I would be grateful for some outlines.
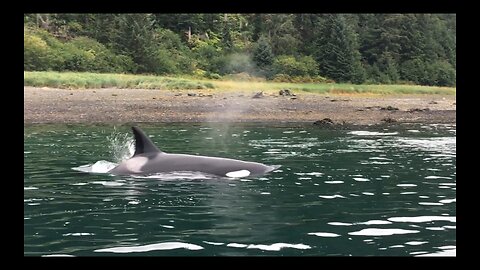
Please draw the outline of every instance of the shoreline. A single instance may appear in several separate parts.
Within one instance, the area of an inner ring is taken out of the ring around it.
[[[89,123],[93,124],[110,123],[124,123],[141,122],[145,123],[178,122],[194,123],[207,122],[265,122],[278,123],[301,122],[313,122],[327,118],[331,119],[335,124],[379,124],[387,122],[392,123],[456,123],[456,95],[403,94],[399,95],[349,94],[315,94],[304,92],[296,92],[294,96],[282,96],[277,92],[267,92],[257,98],[253,98],[258,91],[178,90],[128,89],[111,88],[74,90],[24,86],[24,124],[45,123]]]

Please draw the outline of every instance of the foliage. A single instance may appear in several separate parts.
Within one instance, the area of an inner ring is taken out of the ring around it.
[[[86,71],[99,72],[165,74],[195,74],[196,70],[204,70],[203,76],[227,75],[243,72],[272,79],[287,75],[295,77],[314,77],[318,75],[340,82],[362,83],[366,82],[395,84],[403,81],[427,85],[452,86],[456,85],[456,14],[259,14],[148,14],[51,14],[24,14],[24,70]]]
[[[305,56],[297,59],[293,56],[282,55],[277,57],[274,61],[273,66],[274,73],[279,74],[283,74],[291,76],[313,76],[317,75],[318,71],[318,66],[314,59],[310,56]]]

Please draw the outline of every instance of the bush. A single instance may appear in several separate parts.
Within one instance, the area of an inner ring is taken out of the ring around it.
[[[53,67],[58,65],[61,60],[59,56],[53,52],[46,42],[39,37],[24,33],[24,70],[37,70],[39,71],[52,69]]]
[[[116,55],[102,44],[90,38],[84,37],[77,37],[66,43],[61,42],[48,32],[44,30],[36,28],[24,28],[24,70],[48,70],[65,71],[63,70],[76,71],[107,72],[111,73],[134,72],[136,69],[136,65],[130,57],[123,55]]]
[[[283,55],[276,58],[273,63],[273,70],[275,74],[283,74],[291,76],[314,76],[318,74],[318,65],[314,59],[310,56],[306,56],[302,57],[297,60],[296,58],[292,56]]]
[[[455,86],[456,84],[456,71],[452,65],[446,61],[437,61],[428,66],[428,72],[432,85],[443,86]]]
[[[68,44],[83,52],[74,51],[74,48],[71,52],[79,59],[84,62],[83,67],[81,63],[79,68],[87,68],[86,70],[95,72],[114,73],[132,72],[135,69],[133,61],[130,57],[123,55],[116,55],[102,44],[88,37],[77,37],[70,41]]]
[[[401,79],[423,85],[450,86],[455,86],[456,82],[456,71],[454,67],[449,63],[445,61],[425,62],[419,59],[414,59],[403,62],[401,66]]]

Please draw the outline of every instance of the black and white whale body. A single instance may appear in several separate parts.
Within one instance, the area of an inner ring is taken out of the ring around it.
[[[200,172],[225,177],[236,177],[257,176],[265,174],[278,168],[280,166],[270,166],[254,162],[250,162],[226,158],[202,156],[183,154],[178,154],[166,153],[158,149],[139,127],[131,127],[135,138],[135,154],[129,159],[124,161],[108,172],[115,175],[149,175],[157,173],[180,172],[188,171],[191,172]]]

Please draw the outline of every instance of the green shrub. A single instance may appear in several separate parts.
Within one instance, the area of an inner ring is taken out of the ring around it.
[[[276,58],[273,63],[273,70],[275,74],[283,74],[291,76],[314,76],[318,74],[318,65],[314,59],[309,56],[305,56],[298,59],[298,60],[293,56],[282,55]]]
[[[24,36],[24,70],[46,70],[51,69],[58,64],[61,60],[58,55],[52,52],[51,48],[47,44],[44,40],[37,36],[35,36],[25,33]]]

